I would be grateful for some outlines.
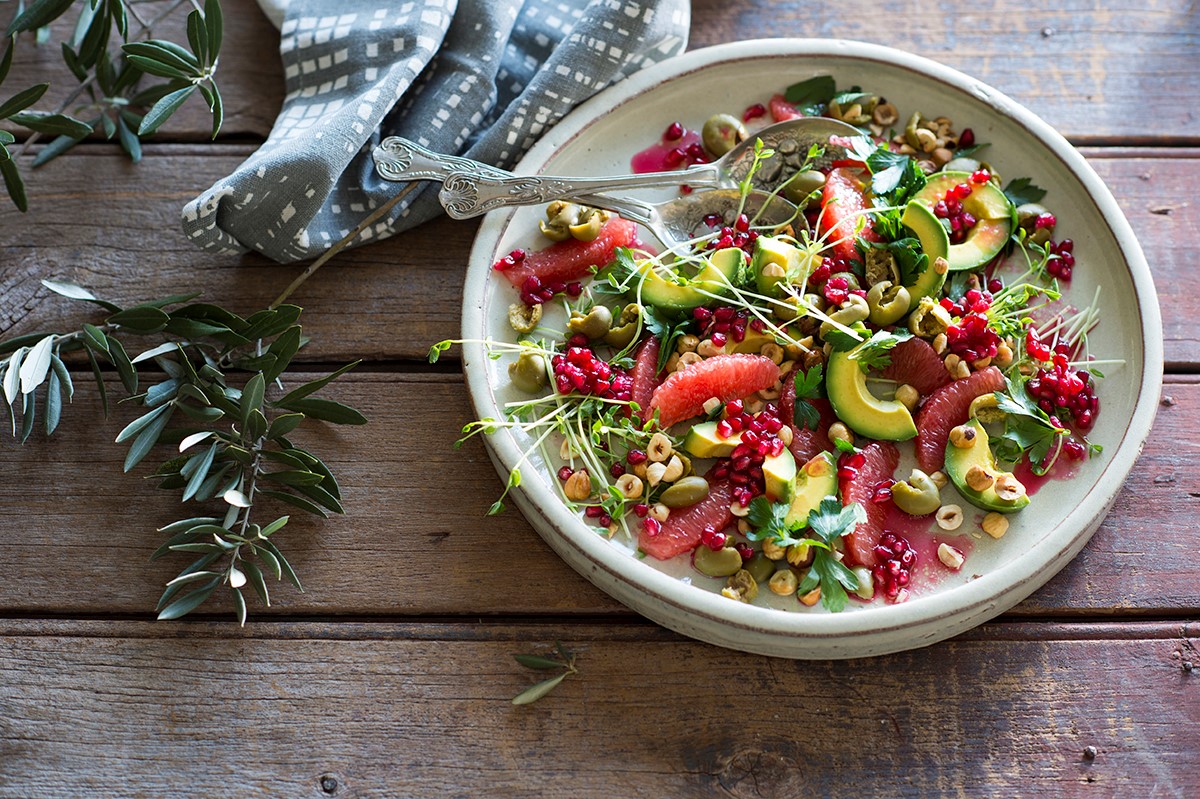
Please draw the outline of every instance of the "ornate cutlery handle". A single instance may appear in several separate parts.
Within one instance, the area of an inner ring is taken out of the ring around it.
[[[455,172],[460,172],[496,178],[511,176],[509,172],[466,158],[436,153],[400,137],[387,137],[373,152],[377,172],[385,179],[395,181],[406,181],[423,180],[442,181]]]
[[[452,219],[466,219],[503,207],[533,205],[564,198],[576,198],[597,193],[642,188],[668,187],[686,184],[696,187],[717,187],[720,182],[720,172],[714,164],[702,164],[681,171],[589,178],[542,176],[519,176],[506,173],[502,178],[495,175],[495,170],[486,173],[476,169],[457,171],[444,177],[439,198]]]

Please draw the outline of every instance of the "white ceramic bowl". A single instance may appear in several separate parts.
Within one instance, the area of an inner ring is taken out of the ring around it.
[[[973,627],[1015,605],[1054,575],[1084,546],[1112,504],[1151,427],[1162,377],[1162,325],[1150,272],[1129,225],[1107,187],[1065,139],[1029,111],[983,83],[929,60],[880,46],[845,41],[780,39],[742,42],[695,51],[643,71],[594,97],[553,128],[528,154],[515,171],[527,174],[610,174],[628,172],[630,155],[651,143],[675,119],[697,128],[710,113],[739,110],[814,74],[833,74],[840,88],[858,84],[895,102],[904,117],[914,110],[951,117],[959,128],[972,127],[978,141],[992,143],[985,157],[1003,176],[1029,175],[1049,191],[1045,201],[1059,217],[1059,235],[1074,238],[1078,265],[1067,298],[1086,306],[1101,284],[1102,323],[1091,337],[1092,352],[1125,364],[1107,369],[1099,390],[1105,407],[1091,438],[1105,448],[1102,455],[1087,462],[1073,480],[1048,483],[1000,541],[978,540],[963,572],[942,582],[936,590],[895,606],[878,601],[833,614],[769,596],[779,607],[758,607],[732,601],[692,583],[682,558],[664,564],[632,557],[631,546],[608,541],[566,509],[552,487],[545,463],[523,468],[524,481],[513,498],[530,522],[563,559],[600,588],[643,615],[685,635],[735,649],[791,658],[842,658],[872,655],[926,646]],[[515,246],[543,246],[533,234],[541,207],[490,215],[479,230],[466,279],[462,326],[464,339],[513,339],[505,314],[516,293],[489,266]],[[500,406],[510,399],[505,360],[490,360],[479,343],[464,346],[464,371],[477,417],[502,417]],[[485,439],[499,473],[506,477],[528,442],[503,431]]]

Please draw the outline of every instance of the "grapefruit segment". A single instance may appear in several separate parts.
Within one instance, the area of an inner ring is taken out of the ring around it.
[[[709,398],[716,397],[723,403],[745,397],[760,390],[769,388],[778,380],[779,368],[770,358],[758,355],[729,354],[713,356],[672,374],[654,391],[647,407],[650,413],[659,411],[659,425],[665,429],[674,424],[702,413],[704,404]]]
[[[942,361],[930,344],[922,338],[913,337],[897,344],[891,351],[891,363],[882,371],[882,376],[911,386],[924,396],[951,382],[951,378]]]
[[[613,261],[615,248],[633,246],[637,232],[637,224],[614,216],[603,225],[597,238],[589,242],[572,239],[557,242],[542,250],[527,253],[523,261],[500,272],[519,290],[529,276],[537,276],[543,285],[581,280],[593,274],[592,267],[602,268]]]
[[[804,117],[804,114],[797,109],[794,105],[787,101],[783,94],[774,94],[769,101],[769,107],[770,113],[774,122],[781,122]]]
[[[862,261],[854,243],[857,235],[870,242],[881,241],[871,217],[862,212],[871,207],[867,199],[862,182],[856,176],[858,171],[848,168],[832,169],[827,177],[822,196],[822,208],[819,218],[821,239],[827,246],[831,246],[835,256],[846,261]],[[864,225],[861,230],[857,230],[861,219]]]
[[[874,548],[882,537],[887,514],[887,504],[873,502],[876,485],[882,481],[891,480],[899,462],[899,452],[895,445],[889,442],[875,442],[859,451],[865,461],[853,477],[844,477],[839,481],[844,506],[857,501],[866,510],[867,520],[857,525],[854,531],[844,537],[846,560],[850,565],[875,566]]]
[[[971,402],[978,397],[1005,389],[1007,382],[1001,371],[997,367],[991,366],[960,380],[956,380],[934,391],[925,401],[916,419],[918,434],[915,440],[915,453],[920,468],[928,473],[943,469],[946,445],[951,428],[966,421]]]
[[[791,428],[793,436],[788,448],[794,457],[797,464],[806,463],[821,452],[833,450],[833,446],[828,437],[829,427],[838,419],[827,399],[820,398],[809,400],[819,412],[819,421],[816,430],[804,426],[796,425],[794,415],[796,400],[793,375],[789,375],[785,380],[779,403],[781,419]]]
[[[729,526],[734,519],[729,507],[733,501],[732,484],[727,480],[713,480],[711,470],[707,476],[710,486],[708,497],[691,506],[672,511],[657,533],[652,535],[643,527],[639,532],[639,548],[656,559],[664,560],[692,550],[699,544],[704,528],[709,525],[719,532]]]
[[[644,422],[648,415],[649,404],[655,388],[658,384],[657,373],[657,364],[660,352],[660,342],[656,336],[651,335],[640,345],[635,357],[635,362],[631,372],[631,400],[638,405],[638,417]]]

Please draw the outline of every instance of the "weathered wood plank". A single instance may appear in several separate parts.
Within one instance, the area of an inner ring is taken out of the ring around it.
[[[280,267],[259,257],[217,258],[197,250],[179,234],[178,211],[187,200],[233,168],[249,151],[244,147],[153,146],[141,166],[133,166],[99,145],[52,163],[35,174],[33,209],[25,216],[0,203],[0,337],[25,333],[50,320],[76,323],[90,307],[74,306],[40,286],[40,277],[73,280],[121,303],[192,290],[202,290],[206,298],[248,312],[269,304],[299,271],[299,267]],[[305,327],[315,340],[303,357],[318,360],[423,358],[431,342],[458,335],[463,272],[477,225],[443,218],[401,237],[339,255],[296,293],[293,300],[311,309]],[[1193,242],[1200,239],[1200,204],[1186,201],[1200,179],[1200,150],[1091,150],[1085,151],[1121,203],[1145,249],[1158,286],[1163,310],[1168,364],[1191,367],[1200,363],[1200,335],[1192,322],[1200,312],[1196,293],[1176,290],[1192,281]]]
[[[1156,139],[1195,139],[1195,110],[1182,99],[1177,87],[1187,85],[1200,67],[1200,23],[1187,0],[1159,0],[1120,9],[1081,0],[1068,0],[1014,16],[1009,5],[996,0],[957,9],[954,14],[938,14],[904,1],[849,0],[836,6],[768,0],[735,3],[701,0],[692,5],[691,49],[738,40],[781,36],[858,39],[921,54],[978,77],[1022,102],[1072,139],[1081,142],[1120,141],[1146,143]],[[277,54],[278,35],[250,0],[225,0],[226,38],[218,75],[226,102],[225,135],[267,135],[283,96],[282,72]],[[46,80],[54,85],[43,107],[63,99],[77,83],[62,63],[56,44],[73,30],[73,18],[53,26],[55,46],[39,48],[24,39],[18,49],[8,86],[23,86]],[[162,129],[163,140],[198,140],[207,138],[210,124],[206,109],[195,99]],[[154,34],[183,43],[184,13],[175,13]],[[879,24],[885,19],[904,19],[904,25]]]
[[[922,3],[857,0],[835,4],[764,0],[733,4],[720,0],[697,0],[694,4],[691,48],[743,39],[784,36],[851,39],[879,44],[922,55],[978,78],[1019,101],[1077,143],[1147,143],[1168,138],[1194,139],[1196,111],[1180,101],[1176,92],[1200,66],[1200,20],[1187,0],[1155,1],[1123,8],[1077,0],[1038,5],[1014,15],[1012,6],[1002,0],[989,0],[955,8],[953,13],[934,13]]]
[[[222,3],[224,21],[223,40],[217,74],[224,107],[224,119],[220,136],[265,138],[273,125],[284,96],[283,70],[278,52],[279,34],[252,0],[226,0]],[[4,87],[17,89],[48,81],[51,87],[36,106],[40,109],[55,110],[77,89],[79,83],[64,64],[59,43],[71,40],[78,12],[70,11],[51,27],[51,44],[38,47],[29,35],[23,36],[14,54],[14,62]],[[184,140],[205,141],[211,137],[212,116],[202,98],[197,93],[161,127],[153,140],[164,141]],[[152,28],[153,36],[187,46],[186,19],[191,5],[164,1],[138,4],[135,10],[148,22],[176,7]],[[69,106],[80,119],[89,119],[98,115],[94,109],[80,108],[90,100],[86,94]],[[6,26],[15,11],[15,4],[0,11],[0,23]],[[162,81],[157,78],[146,78],[141,85],[149,86]],[[131,25],[137,27],[137,19],[130,17]]]
[[[272,594],[275,613],[368,615],[612,613],[625,611],[563,564],[515,511],[488,519],[483,515],[502,487],[479,441],[451,448],[470,412],[457,375],[352,374],[328,388],[329,395],[361,408],[372,422],[364,428],[322,429],[311,437],[342,483],[348,517],[313,523],[297,514],[279,541],[309,590],[302,595],[283,585]],[[152,529],[193,512],[178,503],[177,494],[155,494],[140,478],[150,467],[122,477],[123,446],[107,443],[131,416],[126,412],[94,429],[101,418],[87,379],[81,377],[79,392],[56,438],[19,448],[6,437],[0,448],[0,480],[6,505],[20,510],[0,516],[0,538],[11,543],[4,553],[6,579],[0,582],[0,613],[149,613],[162,587],[186,561],[145,562],[160,538]],[[1200,450],[1188,445],[1200,407],[1200,384],[1193,378],[1174,378],[1165,389],[1176,404],[1161,408],[1154,433],[1112,513],[1083,553],[1060,576],[1013,612],[1020,615],[1191,614],[1200,611],[1200,552],[1194,545],[1193,520],[1200,505]],[[445,513],[447,496],[454,496],[456,515]]]
[[[1009,632],[1003,624],[927,650],[868,660],[798,663],[743,655],[684,640],[654,628],[579,625],[568,628],[456,625],[360,625],[347,640],[346,625],[252,625],[242,633],[225,626],[210,635],[205,625],[61,624],[48,636],[31,624],[7,622],[0,637],[0,793],[30,799],[119,793],[143,796],[176,794],[180,785],[205,797],[335,796],[686,797],[862,796],[931,797],[973,795],[1186,797],[1200,780],[1200,750],[1193,745],[1200,712],[1194,676],[1183,664],[1197,661],[1195,625],[1138,625],[1115,638],[1074,629],[1061,641],[1053,624]],[[577,654],[580,671],[535,707],[513,707],[508,700],[538,677],[511,662],[512,652],[549,650],[558,637]]]

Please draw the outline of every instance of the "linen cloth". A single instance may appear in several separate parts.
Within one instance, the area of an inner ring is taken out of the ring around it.
[[[184,207],[182,214],[184,233],[203,249],[224,254],[256,250],[281,263],[317,257],[408,184],[384,181],[375,172],[371,151],[385,136],[400,135],[437,152],[456,154],[509,168],[541,135],[581,101],[624,77],[679,53],[686,47],[691,11],[686,0],[277,0],[259,0],[269,17],[279,26],[287,93],[280,113],[266,142],[233,172]],[[391,236],[442,213],[433,183],[420,186],[357,237],[355,245]]]

